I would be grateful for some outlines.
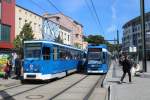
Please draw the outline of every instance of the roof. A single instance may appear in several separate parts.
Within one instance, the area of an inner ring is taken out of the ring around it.
[[[17,4],[16,5],[16,6],[25,10],[36,15],[40,17],[43,17],[41,15],[34,12],[21,6]]]
[[[70,19],[76,24],[81,26],[82,27],[84,26],[69,16],[66,15],[62,13],[56,13],[54,14],[49,14],[54,17],[58,17],[57,14],[60,14],[64,16],[69,18]]]
[[[101,44],[99,45],[89,45],[88,48],[103,48],[107,49],[107,46],[105,44]]]
[[[44,40],[33,40],[29,41],[24,41],[24,43],[46,43],[60,46],[66,47],[71,49],[78,50],[82,51],[82,49],[80,49],[70,46],[58,43]]]
[[[136,17],[132,19],[126,23],[124,24],[122,28],[124,28],[133,24],[134,23],[140,23],[140,16],[139,16],[137,17]],[[146,12],[148,13],[145,13],[145,20],[150,20],[148,17],[150,17],[150,12]]]

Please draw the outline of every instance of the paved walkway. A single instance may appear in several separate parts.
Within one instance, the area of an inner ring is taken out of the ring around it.
[[[114,61],[113,61],[109,71],[107,75],[105,80],[104,81],[104,87],[107,87],[107,89],[110,85],[110,94],[108,98],[110,98],[107,100],[150,100],[150,68],[146,68],[148,69],[148,72],[144,73],[141,73],[140,76],[132,76],[132,84],[129,83],[128,79],[128,75],[126,75],[126,76],[123,83],[121,84],[118,83],[122,75],[122,70],[120,66],[118,66],[118,64]],[[148,65],[149,65],[150,65],[149,63]],[[148,66],[146,66],[148,67],[150,67]]]
[[[14,86],[18,84],[20,84],[20,80],[18,80],[10,78],[6,80],[7,79],[0,78],[0,90],[2,90],[9,87]]]

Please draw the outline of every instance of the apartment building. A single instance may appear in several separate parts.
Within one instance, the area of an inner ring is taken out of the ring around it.
[[[16,32],[15,31],[15,36],[16,36],[21,32],[22,28],[23,27],[25,23],[31,22],[31,26],[33,31],[34,37],[34,38],[38,40],[41,39],[42,39],[42,20],[43,20],[42,16],[35,13],[29,10],[18,5],[16,5],[15,8],[15,26],[16,24],[15,28]]]
[[[129,47],[136,47],[139,54],[141,57],[142,52],[141,54],[142,50],[142,42],[141,27],[141,21],[140,16],[137,17],[129,21],[125,24],[123,26],[123,32],[122,45],[123,51],[128,52],[129,52]],[[147,55],[150,60],[150,12],[149,12],[145,14],[145,25],[146,37],[145,35],[146,39],[146,46],[147,54],[149,55]]]
[[[62,41],[66,44],[68,44],[79,47],[79,48],[83,48],[83,43],[82,39],[83,33],[82,35],[83,28],[82,30],[83,26],[76,21],[69,17],[61,13],[56,13],[58,14],[47,14],[49,20],[50,20],[60,25],[61,26],[60,29],[60,37],[64,40]]]
[[[9,50],[8,51],[12,49],[13,47],[13,42],[15,35],[15,0],[0,0],[0,51],[5,51]]]

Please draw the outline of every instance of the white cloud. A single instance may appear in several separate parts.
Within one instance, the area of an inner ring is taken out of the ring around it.
[[[116,15],[116,9],[114,5],[111,7],[112,13],[112,19],[115,20],[116,20],[117,16]]]
[[[107,29],[107,33],[114,33],[117,29],[116,25],[115,24],[115,23],[117,19],[116,10],[116,5],[115,7],[116,3],[116,0],[114,0],[111,7],[112,14],[111,18],[112,16],[111,20],[112,19],[111,23],[109,24],[111,24]]]

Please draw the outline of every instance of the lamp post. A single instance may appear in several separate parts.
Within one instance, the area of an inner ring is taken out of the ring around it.
[[[145,17],[144,4],[144,0],[140,0],[140,4],[141,18],[141,26],[142,40],[142,59],[143,57],[142,61],[143,67],[143,71],[146,72],[147,70],[146,64],[147,66],[146,61],[146,51],[145,46],[146,48],[145,35]]]

